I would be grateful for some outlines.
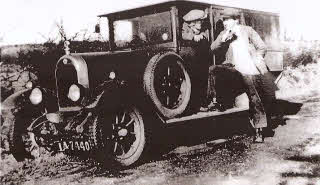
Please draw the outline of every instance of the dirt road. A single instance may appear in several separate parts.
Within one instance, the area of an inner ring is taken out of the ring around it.
[[[66,158],[61,155],[47,159],[43,159],[33,162],[18,164],[10,160],[10,156],[0,163],[7,165],[1,168],[2,172],[0,180],[7,184],[44,184],[48,185],[57,184],[154,184],[172,184],[176,185],[180,184],[189,185],[197,184],[202,185],[256,185],[296,185],[320,185],[320,95],[311,97],[306,98],[300,97],[304,104],[302,108],[297,115],[289,117],[286,125],[277,128],[275,136],[271,138],[267,138],[263,144],[253,144],[248,137],[241,136],[233,137],[233,140],[223,144],[211,146],[213,145],[200,144],[193,146],[182,146],[177,148],[160,159],[146,163],[134,168],[125,170],[118,172],[112,172],[104,170],[92,161],[82,161],[72,158]]]

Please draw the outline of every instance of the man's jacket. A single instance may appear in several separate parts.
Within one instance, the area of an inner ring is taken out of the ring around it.
[[[248,26],[242,25],[237,25],[238,29],[236,33],[237,36],[229,41],[225,42],[222,41],[222,37],[226,34],[227,30],[223,30],[218,36],[216,40],[211,44],[211,50],[215,52],[219,51],[219,47],[220,48],[227,45],[228,48],[226,54],[226,61],[223,63],[231,63],[235,65],[235,68],[243,74],[251,75],[262,74],[269,72],[263,58],[265,54],[266,50],[266,46],[256,31],[252,28]]]

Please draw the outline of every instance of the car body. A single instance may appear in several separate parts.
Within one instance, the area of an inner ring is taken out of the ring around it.
[[[5,101],[3,105],[12,105],[7,109],[6,120],[13,122],[10,133],[10,149],[17,160],[21,160],[29,156],[33,153],[24,148],[22,134],[34,139],[37,145],[44,146],[63,152],[84,152],[93,153],[102,162],[114,162],[123,166],[129,166],[137,162],[143,155],[148,154],[156,128],[166,125],[239,112],[247,111],[248,107],[236,108],[229,109],[223,112],[209,112],[201,114],[189,110],[191,102],[197,102],[199,98],[193,94],[192,87],[196,87],[194,80],[198,75],[193,62],[197,60],[194,42],[183,40],[181,34],[184,14],[193,9],[200,9],[208,12],[208,20],[210,24],[208,43],[212,43],[221,29],[221,21],[219,17],[222,10],[227,7],[191,1],[169,1],[163,3],[101,15],[108,18],[110,51],[102,52],[70,53],[66,43],[66,54],[58,60],[55,71],[56,79],[56,91],[52,92],[41,87],[37,87],[14,94]],[[242,25],[246,23],[256,29],[268,46],[266,61],[271,71],[279,72],[283,68],[279,34],[279,15],[272,13],[244,9],[240,9]],[[208,52],[207,59],[209,65],[221,64],[221,57]],[[24,104],[16,111],[12,111],[19,103],[18,99],[24,99]],[[18,117],[26,114],[26,112],[32,112],[29,119],[22,120]],[[204,91],[207,89],[198,89]]]

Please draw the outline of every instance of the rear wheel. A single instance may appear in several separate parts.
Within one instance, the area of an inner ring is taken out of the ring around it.
[[[94,135],[93,139],[97,147],[97,156],[99,161],[109,166],[111,162],[124,167],[132,165],[137,162],[141,159],[144,151],[146,151],[149,143],[151,134],[147,129],[141,114],[135,107],[122,106],[115,111],[111,112],[104,113],[108,116],[100,117],[96,118],[93,124],[94,129],[90,129]]]

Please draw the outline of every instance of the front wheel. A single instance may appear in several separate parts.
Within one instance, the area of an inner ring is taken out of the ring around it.
[[[97,147],[96,155],[99,161],[107,165],[110,165],[110,162],[115,163],[120,166],[125,167],[130,166],[137,162],[142,158],[143,154],[147,149],[150,139],[151,133],[148,128],[145,124],[140,111],[137,108],[128,106],[121,106],[115,111],[103,113],[106,115],[99,116],[96,118],[91,128],[91,132],[95,143]]]
[[[17,113],[19,114],[14,115],[10,115],[5,118],[4,125],[8,125],[9,129],[8,137],[9,141],[9,148],[10,152],[14,157],[17,161],[22,161],[26,159],[32,159],[36,158],[40,156],[40,148],[36,141],[36,137],[34,133],[27,130],[28,127],[34,118],[28,118],[21,112]]]

